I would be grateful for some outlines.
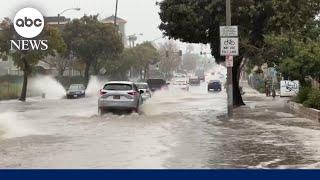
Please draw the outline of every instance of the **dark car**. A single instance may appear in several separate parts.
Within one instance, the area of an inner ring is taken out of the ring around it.
[[[208,91],[212,91],[210,90],[215,91],[216,91],[220,92],[222,89],[222,85],[220,81],[217,80],[213,80],[209,82],[208,85]]]
[[[189,78],[189,84],[192,86],[199,86],[201,82],[201,80],[197,77],[191,77],[193,78]]]
[[[162,79],[149,79],[148,78],[147,83],[149,87],[152,92],[159,90],[166,89],[168,88],[168,82],[167,84],[166,80]]]
[[[66,96],[68,99],[73,98],[85,97],[85,86],[82,84],[71,84],[67,91]]]

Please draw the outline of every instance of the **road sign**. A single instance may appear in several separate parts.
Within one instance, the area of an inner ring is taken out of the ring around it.
[[[226,56],[225,63],[226,63],[226,67],[233,67],[233,56]]]
[[[238,26],[220,26],[220,37],[238,37]]]
[[[221,38],[220,48],[221,52],[220,51],[221,56],[238,56],[239,54],[239,42],[238,38]]]

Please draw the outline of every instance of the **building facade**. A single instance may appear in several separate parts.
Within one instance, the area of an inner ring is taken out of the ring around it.
[[[127,43],[127,39],[125,30],[125,26],[127,22],[127,21],[121,18],[117,17],[116,22],[118,26],[119,30],[120,35],[121,33],[123,44],[126,48],[128,44]],[[101,20],[102,23],[109,24],[114,24],[115,18],[115,16],[113,15],[111,16]]]

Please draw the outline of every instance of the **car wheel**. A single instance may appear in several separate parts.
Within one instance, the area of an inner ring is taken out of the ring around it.
[[[140,100],[135,108],[133,108],[133,112],[138,113],[140,112]]]
[[[104,115],[104,109],[102,108],[98,108],[98,115],[100,116]]]

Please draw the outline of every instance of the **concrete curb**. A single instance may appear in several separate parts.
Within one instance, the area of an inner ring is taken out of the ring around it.
[[[318,122],[320,122],[320,110],[318,110],[310,108],[305,107],[301,104],[296,103],[291,101],[289,101],[286,103],[289,108],[289,109],[298,114],[309,119],[314,120]]]

